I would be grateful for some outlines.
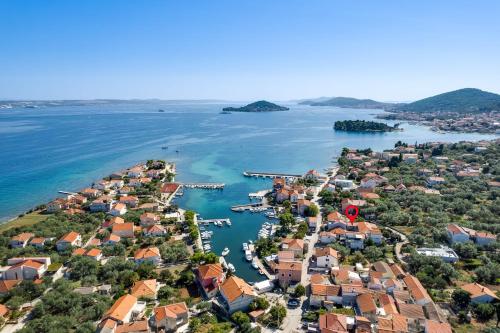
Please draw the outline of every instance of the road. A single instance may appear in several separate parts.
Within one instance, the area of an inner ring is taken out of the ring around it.
[[[402,246],[408,243],[409,242],[406,236],[402,233],[394,229],[389,227],[385,227],[385,228],[390,230],[401,237],[401,241],[396,243],[395,248],[395,252],[396,256],[398,259],[402,264],[406,264],[406,263],[401,252]]]
[[[307,310],[303,302],[308,298],[308,295],[301,297],[302,306],[296,309],[288,309],[286,318],[282,325],[281,331],[285,332],[302,332],[301,324],[302,313]],[[309,237],[308,248],[308,252],[304,256],[302,268],[302,273],[301,284],[306,287],[306,291],[309,291],[310,278],[311,276],[308,271],[309,263],[311,258],[314,253],[314,248],[319,238],[319,232],[320,228],[319,228]],[[334,168],[332,174],[332,175],[328,177],[318,186],[317,186],[312,200],[310,200],[318,206],[320,219],[322,222],[321,208],[322,208],[319,202],[319,193],[329,181],[333,177],[337,174],[338,168]]]

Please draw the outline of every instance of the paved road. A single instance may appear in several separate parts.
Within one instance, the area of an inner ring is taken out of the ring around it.
[[[406,236],[402,233],[390,227],[385,227],[385,228],[390,230],[401,237],[401,241],[395,244],[395,252],[396,256],[401,263],[406,264],[406,260],[405,262],[403,255],[401,253],[402,246],[408,243],[410,243],[409,242]]]
[[[287,316],[282,326],[281,330],[284,332],[301,332],[301,322],[302,314],[305,310],[304,302],[308,297],[307,295],[302,298],[302,306],[296,309],[288,309]],[[304,256],[302,270],[302,280],[301,284],[309,291],[310,275],[308,271],[309,263],[311,258],[314,253],[314,247],[318,240],[320,227],[309,237],[308,252]],[[319,203],[319,193],[323,187],[327,184],[330,179],[336,175],[338,169],[333,169],[332,176],[326,178],[326,180],[317,187],[312,200],[310,201],[317,205],[319,209],[319,217],[322,218],[321,213],[321,206]]]

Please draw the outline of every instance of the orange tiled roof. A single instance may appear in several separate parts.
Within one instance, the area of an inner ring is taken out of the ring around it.
[[[6,280],[0,279],[0,294],[4,294],[6,293],[23,281],[21,280]]]
[[[298,261],[294,261],[290,262],[281,262],[277,265],[277,269],[280,270],[297,271],[301,271],[302,269],[302,263]]]
[[[319,320],[319,327],[322,333],[344,333],[348,332],[347,327],[347,316],[339,314],[327,313],[320,315]]]
[[[407,286],[413,298],[418,301],[426,299],[431,300],[431,298],[428,294],[426,290],[417,278],[411,275],[407,275],[407,276],[403,278],[403,280]]]
[[[80,235],[76,232],[72,231],[63,236],[62,238],[57,241],[60,242],[66,242],[73,243],[79,236]]]
[[[232,276],[227,279],[224,282],[221,286],[221,289],[227,299],[230,303],[237,299],[237,298],[245,295],[249,296],[253,296],[255,295],[251,286],[247,284],[244,280],[236,276]]]
[[[315,255],[316,257],[331,256],[338,258],[338,252],[334,249],[330,247],[325,247],[321,248],[316,248],[315,251]]]
[[[371,312],[376,312],[377,308],[372,295],[367,293],[366,294],[362,294],[358,295],[356,301],[358,306],[362,313]]]
[[[169,318],[173,318],[175,319],[181,315],[186,314],[187,314],[188,310],[187,305],[183,302],[181,303],[176,303],[164,306],[154,308],[154,315],[156,319],[157,322],[162,320],[168,317]]]
[[[136,281],[131,289],[131,295],[132,295],[138,298],[143,297],[151,297],[156,295],[157,289],[157,283],[156,279],[150,279],[148,280]]]
[[[446,323],[442,323],[431,320],[426,320],[425,323],[425,332],[428,333],[452,333],[452,330],[450,324]]]
[[[198,272],[200,276],[201,279],[205,280],[206,279],[210,279],[222,277],[223,271],[221,264],[217,263],[218,264],[208,264],[202,265],[198,267]]]
[[[20,234],[15,236],[10,239],[14,241],[24,242],[28,241],[30,238],[34,237],[34,234],[32,233],[22,233]]]
[[[89,250],[85,253],[85,256],[96,257],[102,254],[102,251],[98,249],[94,248]]]
[[[156,257],[160,257],[160,252],[158,248],[156,247],[149,247],[147,248],[143,248],[136,251],[134,257],[135,259],[139,259]]]
[[[495,293],[488,288],[481,285],[477,283],[472,283],[464,285],[460,288],[470,293],[472,298],[478,297],[483,295],[487,295],[494,298],[494,299],[498,299],[498,298]]]
[[[121,296],[105,314],[105,317],[107,317],[121,321],[125,321],[127,315],[136,304],[137,302],[137,298],[129,294]]]

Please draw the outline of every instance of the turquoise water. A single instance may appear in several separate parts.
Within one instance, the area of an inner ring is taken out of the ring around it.
[[[261,278],[244,259],[240,244],[256,237],[264,218],[261,214],[234,213],[229,210],[230,205],[248,202],[248,193],[270,187],[270,182],[260,179],[249,179],[242,176],[244,170],[268,171],[302,173],[312,168],[320,170],[327,168],[344,147],[383,149],[391,147],[399,140],[410,142],[475,140],[493,138],[494,136],[471,134],[439,134],[420,126],[403,125],[404,132],[368,134],[333,132],[333,121],[345,119],[373,119],[378,110],[354,110],[290,105],[292,111],[261,114],[247,113],[219,114],[222,106],[218,104],[133,103],[102,106],[56,107],[33,109],[0,109],[0,220],[7,220],[28,209],[56,197],[58,190],[77,190],[114,171],[147,159],[158,158],[176,162],[179,181],[210,181],[227,183],[224,191],[187,190],[178,202],[182,207],[196,210],[203,218],[230,217],[233,223],[232,227],[216,228],[213,239],[213,249],[219,254],[226,245],[232,250],[227,259],[236,266],[238,275],[252,282]],[[158,108],[164,109],[166,113],[157,113]],[[169,150],[161,149],[166,144]]]

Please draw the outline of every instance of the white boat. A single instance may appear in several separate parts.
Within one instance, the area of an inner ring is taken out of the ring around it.
[[[251,264],[251,266],[255,269],[259,269],[259,267],[256,259],[254,259]]]
[[[230,251],[226,246],[222,252],[222,256],[227,256],[225,255],[229,254]]]
[[[248,241],[249,244],[253,244],[253,241],[251,240]]]
[[[243,251],[247,251],[248,249],[248,244],[247,243],[243,243],[242,248],[243,246]]]
[[[236,270],[233,264],[232,263],[228,263],[227,265],[228,269],[229,270],[234,273]]]
[[[247,261],[252,261],[253,257],[252,258],[252,254],[250,250],[246,250],[245,253],[245,257]]]
[[[230,220],[227,220],[226,223],[228,226],[231,226],[232,224]]]

